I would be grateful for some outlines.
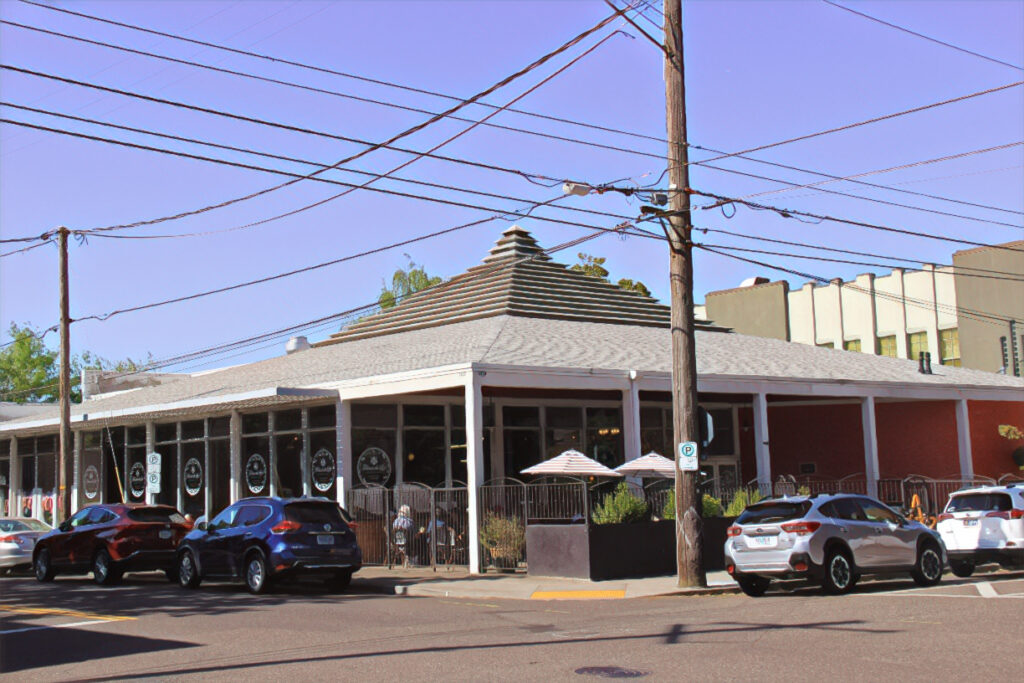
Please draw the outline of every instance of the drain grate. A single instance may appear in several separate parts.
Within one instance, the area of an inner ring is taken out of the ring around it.
[[[646,671],[613,666],[593,666],[591,667],[582,667],[575,670],[575,674],[593,676],[607,678],[637,678],[649,676],[650,672]]]

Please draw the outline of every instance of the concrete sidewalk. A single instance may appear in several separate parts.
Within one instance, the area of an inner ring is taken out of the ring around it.
[[[708,588],[680,589],[675,576],[650,577],[596,582],[582,579],[528,576],[524,574],[494,574],[471,575],[465,570],[395,569],[379,567],[365,567],[354,576],[352,586],[352,591],[427,597],[555,600],[566,599],[616,599],[676,595],[700,595],[738,592],[738,586],[724,571],[710,572],[707,576]]]

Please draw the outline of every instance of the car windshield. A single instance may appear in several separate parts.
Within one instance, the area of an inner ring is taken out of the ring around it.
[[[341,514],[340,509],[336,504],[326,503],[304,502],[300,503],[292,503],[285,506],[285,515],[287,519],[302,524],[318,524],[329,523],[343,528],[347,526]]]
[[[952,496],[945,512],[988,511],[1007,511],[1013,507],[1010,496],[1002,493],[971,493]]]
[[[736,521],[739,525],[772,523],[800,518],[805,515],[811,506],[810,501],[770,501],[749,506],[739,517]]]
[[[132,520],[137,522],[152,523],[160,523],[185,524],[185,518],[176,510],[172,508],[162,507],[141,507],[128,510],[127,516]]]
[[[34,519],[17,520],[13,519],[4,519],[0,521],[0,532],[13,532],[36,531],[46,531],[51,528],[39,521]]]

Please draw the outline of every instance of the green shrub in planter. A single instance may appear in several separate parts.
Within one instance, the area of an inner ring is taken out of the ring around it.
[[[479,533],[481,543],[488,551],[492,558],[510,561],[515,561],[519,559],[525,540],[525,529],[519,520],[515,518],[509,518],[489,513],[485,518]]]
[[[723,513],[723,508],[720,500],[708,494],[704,494],[702,498],[702,518],[721,517]],[[668,520],[675,520],[675,491],[670,491],[665,504],[662,510],[662,518]]]
[[[748,506],[760,501],[763,497],[757,489],[753,490],[750,494],[744,489],[739,489],[725,511],[725,517],[738,517],[744,510]]]
[[[645,501],[633,494],[628,485],[622,481],[613,493],[605,496],[601,504],[597,505],[592,514],[592,519],[595,524],[610,524],[639,522],[648,519],[649,507]]]

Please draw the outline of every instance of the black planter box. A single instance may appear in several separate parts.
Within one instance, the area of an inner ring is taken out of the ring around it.
[[[596,525],[528,525],[526,531],[528,574],[536,576],[552,576],[603,580],[672,574],[676,573],[675,546],[675,521],[651,521],[628,524]],[[732,518],[709,518],[703,520],[705,570],[724,569],[723,548],[726,536],[725,530],[732,522]]]

